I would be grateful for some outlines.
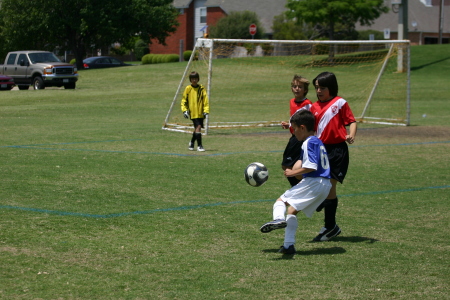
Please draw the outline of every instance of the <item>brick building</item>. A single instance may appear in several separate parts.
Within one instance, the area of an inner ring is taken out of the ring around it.
[[[227,15],[233,11],[253,11],[257,14],[265,32],[270,35],[272,32],[272,25],[274,17],[286,11],[286,0],[190,0],[174,0],[173,4],[179,11],[178,21],[180,25],[175,33],[166,38],[166,46],[159,44],[157,40],[152,40],[150,47],[150,53],[167,54],[178,54],[186,50],[193,50],[196,38],[203,37],[203,34],[208,32],[208,26],[215,25],[219,19]]]
[[[412,45],[437,44],[439,35],[440,5],[441,0],[408,0],[408,24],[404,24],[408,27],[408,39],[410,40]],[[357,23],[356,30],[366,30],[370,29],[384,32],[386,29],[390,34],[389,39],[394,40],[398,38],[398,31],[399,15],[395,12],[399,7],[392,6],[390,0],[386,0],[385,4],[391,8],[390,12],[386,14],[382,14],[371,26],[361,26]],[[444,0],[443,4],[443,28],[442,33],[443,43],[449,43],[450,37],[450,0]]]

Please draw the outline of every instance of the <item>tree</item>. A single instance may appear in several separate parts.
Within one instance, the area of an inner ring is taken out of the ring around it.
[[[227,16],[220,19],[215,25],[210,28],[210,38],[235,39],[251,39],[252,37],[249,31],[249,26],[254,23],[257,27],[257,31],[253,38],[258,39],[264,37],[264,30],[262,27],[258,17],[255,12],[247,11],[243,11],[239,12],[232,12]]]
[[[117,42],[128,45],[137,36],[143,40],[149,41],[154,38],[164,44],[167,36],[176,30],[177,23],[176,19],[178,12],[173,6],[171,0],[131,0],[127,1],[119,0],[98,1],[94,0],[77,0],[68,2],[57,0],[40,0],[38,5],[30,5],[29,0],[3,0],[0,12],[0,38],[5,42],[3,48],[16,49],[31,49],[54,50],[56,46],[63,50],[72,50],[76,57],[78,68],[82,68],[82,62],[87,50],[92,48],[96,49],[103,48]]]
[[[299,23],[304,22],[313,24],[326,35],[331,40],[335,40],[336,29],[339,28],[341,32],[353,32],[355,25],[358,21],[362,25],[370,25],[383,13],[387,13],[390,9],[384,5],[384,0],[300,0],[288,0],[287,6],[289,9],[288,16],[296,19]]]
[[[312,27],[305,23],[301,24],[292,19],[289,19],[286,14],[287,13],[282,13],[282,14],[274,17],[273,28],[272,26],[273,32],[273,38],[276,40],[307,40],[314,39],[317,33]]]

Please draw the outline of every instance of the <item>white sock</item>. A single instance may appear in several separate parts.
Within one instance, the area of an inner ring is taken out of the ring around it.
[[[285,229],[285,233],[284,246],[286,249],[291,245],[295,244],[295,239],[296,231],[298,227],[298,221],[296,215],[294,215],[288,214],[286,218],[287,226]]]
[[[273,220],[277,220],[281,219],[283,220],[285,219],[286,207],[285,203],[282,201],[276,201],[274,205],[273,206]]]

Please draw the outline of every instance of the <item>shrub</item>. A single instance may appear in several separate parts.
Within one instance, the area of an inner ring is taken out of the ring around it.
[[[167,62],[179,62],[179,55],[175,54],[169,54],[167,58]]]
[[[189,61],[190,58],[192,54],[192,50],[187,50],[183,52],[183,55],[184,61]]]
[[[158,63],[158,57],[161,55],[156,55],[156,54],[152,56],[151,59],[151,63],[154,64]]]
[[[143,56],[142,59],[142,64],[152,64],[152,59],[155,54],[147,54]]]
[[[142,62],[142,58],[147,54],[149,54],[149,48],[147,43],[146,43],[141,39],[136,42],[134,47],[136,58],[137,60],[141,60]]]
[[[179,55],[175,54],[148,54],[142,57],[142,64],[152,64],[161,63],[178,62],[179,60]]]

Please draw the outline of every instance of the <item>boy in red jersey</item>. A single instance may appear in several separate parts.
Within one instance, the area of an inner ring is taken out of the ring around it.
[[[331,180],[332,186],[329,194],[325,200],[317,209],[318,212],[324,209],[324,218],[325,224],[313,241],[319,242],[323,241],[327,241],[341,233],[340,227],[336,224],[336,213],[338,202],[336,191],[337,181],[342,184],[348,169],[349,161],[349,155],[347,143],[353,144],[357,130],[357,124],[353,114],[346,100],[338,96],[338,85],[336,77],[333,73],[327,72],[322,72],[313,81],[318,99],[312,106],[310,110],[314,114],[316,122],[315,128],[317,137],[322,141],[328,154],[331,170]],[[346,126],[349,126],[349,133],[347,133]]]
[[[290,115],[291,117],[298,111],[303,109],[310,110],[312,103],[306,96],[308,92],[309,82],[306,78],[295,74],[291,83],[291,90],[295,97],[290,100]],[[283,154],[283,158],[282,165],[283,170],[292,169],[295,163],[299,160],[303,141],[298,141],[294,134],[294,131],[290,123],[291,122],[284,122],[284,120],[281,124],[282,128],[290,130],[291,136]],[[295,177],[287,177],[288,180],[292,187],[299,183],[301,181]]]

